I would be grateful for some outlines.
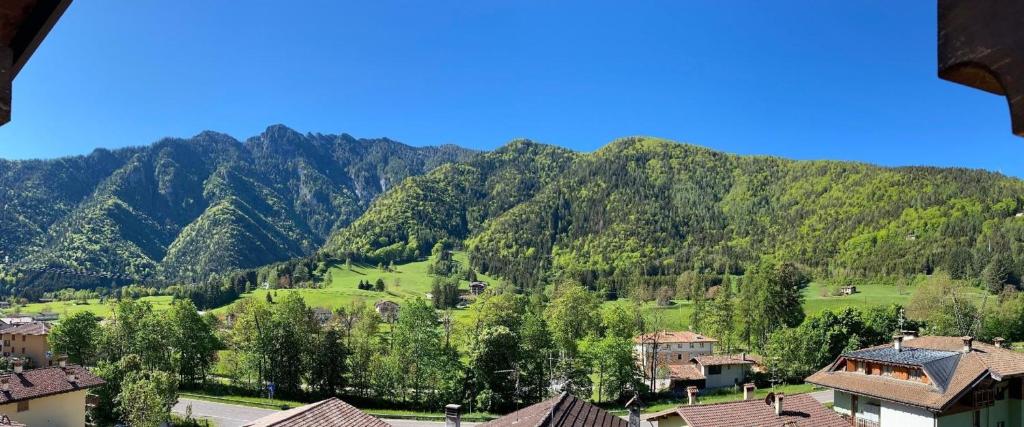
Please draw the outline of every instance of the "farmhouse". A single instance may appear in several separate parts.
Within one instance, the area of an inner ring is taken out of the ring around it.
[[[331,398],[322,401],[271,414],[247,424],[243,427],[313,426],[330,427],[364,426],[371,427],[389,427],[388,423],[365,413],[337,398]]]
[[[717,340],[689,331],[662,331],[653,333],[641,335],[634,338],[634,351],[637,356],[643,375],[648,380],[655,378],[656,390],[662,390],[672,387],[673,377],[677,383],[691,381],[699,381],[699,371],[695,370],[692,361],[695,357],[710,355]]]
[[[852,285],[847,285],[849,286],[844,286],[840,287],[839,291],[841,295],[852,295],[856,293],[857,291],[856,286]]]
[[[13,356],[28,359],[31,367],[43,367],[50,366],[51,362],[47,355],[49,351],[48,341],[49,325],[42,322],[32,322],[15,325],[5,325],[0,331],[1,343],[0,350],[5,358]]]
[[[329,309],[322,307],[317,307],[312,310],[313,320],[320,326],[327,324],[333,317],[333,312]]]
[[[909,339],[897,334],[891,344],[867,348],[842,354],[831,364],[807,378],[807,382],[836,390],[834,410],[858,426],[874,427],[959,426],[999,426],[1021,425],[1024,415],[1024,355],[1005,348],[999,338],[993,344],[977,343],[970,337],[927,336]]]
[[[703,389],[710,390],[742,384],[748,379],[754,367],[758,362],[745,354],[738,355],[711,355],[694,357],[691,361],[696,371],[700,374],[699,379],[703,379]]]
[[[59,366],[29,370],[23,370],[21,364],[16,362],[12,373],[0,375],[0,413],[5,414],[12,421],[30,426],[80,427],[86,424],[86,390],[104,384],[103,380],[95,376],[84,368],[65,364],[62,359]]]
[[[397,320],[398,315],[400,308],[398,304],[392,301],[382,300],[375,303],[375,310],[382,319],[388,322],[393,322]]]
[[[717,427],[721,426],[748,427],[786,426],[801,427],[849,427],[850,423],[834,412],[828,409],[808,394],[800,394],[788,396],[781,394],[771,394],[764,400],[747,400],[736,402],[713,404],[693,404],[669,409],[644,416],[643,420],[648,422],[657,421],[659,427],[675,427],[679,426],[698,427]]]

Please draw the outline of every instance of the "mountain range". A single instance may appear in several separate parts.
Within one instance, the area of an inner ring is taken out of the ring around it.
[[[0,193],[4,207],[0,220],[0,254],[6,265],[29,271],[64,268],[133,278],[156,277],[177,281],[202,281],[209,273],[249,268],[316,253],[368,262],[399,262],[425,257],[438,242],[468,250],[471,267],[525,286],[541,285],[559,277],[571,277],[593,286],[616,290],[641,278],[670,278],[690,269],[737,274],[761,256],[770,255],[799,263],[817,272],[866,276],[901,276],[943,269],[960,276],[978,275],[995,257],[1009,262],[1018,278],[1024,255],[1024,181],[986,171],[955,168],[909,167],[889,168],[854,162],[789,160],[773,157],[732,155],[697,146],[644,137],[621,138],[590,154],[519,139],[487,153],[452,146],[412,147],[387,139],[358,139],[348,135],[301,134],[278,124],[243,143],[221,133],[205,132],[188,139],[167,138],[148,146],[96,151],[88,155],[50,160],[0,161]]]

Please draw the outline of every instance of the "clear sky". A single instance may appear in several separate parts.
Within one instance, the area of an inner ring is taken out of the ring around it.
[[[1024,177],[1024,139],[1011,136],[1006,100],[936,78],[936,0],[790,1],[710,1],[566,2],[509,0],[469,1],[339,1],[79,0],[73,4],[14,83],[13,122],[0,128],[0,158],[33,158],[88,153],[92,148],[147,144],[165,136],[189,136],[210,128],[242,139],[255,135],[271,124],[282,123],[303,132],[349,133],[359,137],[387,136],[414,145],[456,144],[489,150],[519,136],[589,152],[622,135],[653,135],[743,154],[769,154],[802,159],[850,159],[890,165],[922,164],[979,167]]]

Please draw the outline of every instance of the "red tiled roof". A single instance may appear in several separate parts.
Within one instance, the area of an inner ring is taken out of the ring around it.
[[[705,376],[700,372],[702,371],[692,364],[684,364],[680,365],[668,365],[670,373],[670,379],[677,380],[704,380]]]
[[[623,419],[568,393],[562,393],[560,395],[480,425],[478,427],[627,427],[628,423]]]
[[[2,332],[6,334],[39,335],[47,335],[50,329],[49,325],[43,322],[34,321],[29,323],[19,324],[2,329]]]
[[[707,355],[705,356],[698,356],[692,359],[701,365],[705,366],[726,365],[749,364],[755,364],[756,362],[749,357],[741,355]]]
[[[375,417],[371,416],[348,404],[336,398],[331,398],[322,401],[280,412],[275,413],[246,424],[245,427],[275,427],[279,426],[302,427],[389,427],[390,425]]]
[[[659,343],[699,343],[701,342],[714,343],[718,340],[690,331],[659,331],[659,332],[640,335],[634,338],[635,343],[649,342],[655,340]]]
[[[984,343],[974,342],[970,353],[964,353],[956,363],[944,390],[934,384],[928,384],[876,375],[869,375],[859,372],[849,372],[838,370],[839,364],[845,359],[842,355],[833,363],[808,377],[806,381],[813,384],[909,405],[935,410],[942,410],[948,407],[979,381],[989,376],[997,380],[1004,377],[1024,375],[1024,354]],[[911,348],[959,352],[963,350],[963,343],[960,337],[926,336],[904,341],[902,347]],[[887,344],[870,348],[879,348],[891,345]]]
[[[79,366],[70,365],[66,368],[75,375],[76,381],[70,383],[63,367],[54,367],[26,370],[19,374],[11,373],[0,375],[0,382],[7,378],[9,387],[8,391],[0,391],[0,404],[4,404],[92,388],[104,384],[104,381],[84,368]]]
[[[722,426],[741,427],[776,427],[787,426],[810,427],[849,427],[849,422],[844,420],[839,414],[827,408],[808,394],[787,395],[783,400],[783,413],[776,416],[774,406],[767,404],[762,399],[724,403],[681,406],[676,408],[645,416],[644,420],[664,419],[675,416],[681,417],[689,427],[718,427]]]

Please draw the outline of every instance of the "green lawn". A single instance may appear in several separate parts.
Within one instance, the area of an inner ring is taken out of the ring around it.
[[[278,299],[289,293],[295,293],[301,296],[310,307],[321,307],[333,309],[345,306],[360,298],[371,303],[381,300],[401,301],[410,298],[425,298],[430,291],[435,276],[427,272],[429,261],[418,261],[396,266],[393,272],[382,271],[375,266],[353,264],[351,271],[343,265],[332,266],[327,273],[328,279],[320,289],[295,289],[257,290],[242,297],[264,299],[267,293],[271,293]],[[380,292],[357,289],[358,281],[363,280],[373,283],[382,278],[386,285],[386,292]],[[480,274],[477,279],[493,285],[497,283],[496,279]],[[453,257],[463,265],[467,262],[465,253],[456,252]],[[230,310],[230,305],[213,310],[218,314]],[[469,282],[464,280],[460,284],[460,289],[468,291]]]
[[[82,304],[72,301],[57,301],[41,303],[32,303],[16,308],[4,310],[4,314],[11,314],[17,312],[28,313],[51,312],[57,313],[62,317],[86,311],[91,312],[100,317],[106,317],[110,315],[111,311],[111,306],[107,303],[101,303],[99,299],[90,299],[86,304]],[[151,296],[140,298],[140,301],[146,301],[151,303],[156,311],[166,310],[170,306],[173,296]]]

